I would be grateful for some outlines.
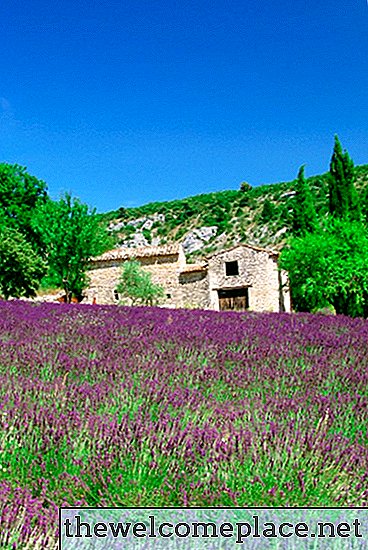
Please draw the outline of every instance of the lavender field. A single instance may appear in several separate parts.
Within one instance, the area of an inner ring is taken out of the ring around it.
[[[368,321],[330,316],[210,312],[54,304],[37,305],[20,302],[0,302],[0,544],[1,548],[35,547],[52,547],[57,525],[58,505],[111,506],[368,506]]]

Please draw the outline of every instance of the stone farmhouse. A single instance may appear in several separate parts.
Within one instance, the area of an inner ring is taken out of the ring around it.
[[[239,244],[211,255],[204,262],[196,264],[188,264],[182,247],[178,244],[169,244],[164,246],[153,246],[138,248],[123,248],[111,250],[91,260],[88,276],[90,281],[84,301],[86,303],[111,304],[118,303],[120,298],[115,290],[125,261],[135,259],[151,274],[153,282],[160,284],[166,290],[163,306],[175,308],[195,308],[217,310],[225,310],[290,311],[290,295],[286,284],[287,280],[286,273],[278,271],[278,254],[273,251],[246,244]]]

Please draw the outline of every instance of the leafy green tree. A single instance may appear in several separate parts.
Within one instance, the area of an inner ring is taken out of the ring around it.
[[[361,215],[359,201],[357,193],[354,184],[354,164],[347,151],[343,152],[341,144],[337,135],[335,135],[335,140],[333,153],[330,164],[329,181],[329,210],[331,215],[339,219],[361,220]]]
[[[6,300],[10,297],[18,298],[22,296],[27,297],[34,296],[39,285],[41,279],[46,272],[46,264],[40,256],[33,250],[32,246],[18,230],[2,226],[0,229],[0,292]]]
[[[293,233],[296,235],[302,236],[309,232],[315,231],[317,226],[317,220],[315,208],[312,195],[304,174],[305,167],[302,165],[299,170],[295,189],[296,193],[293,202]]]
[[[46,183],[27,173],[26,168],[16,165],[0,163],[0,217],[7,226],[15,229],[22,233],[35,249],[40,250],[41,246],[40,238],[34,230],[32,223],[32,219],[39,204],[47,202],[48,199]]]
[[[367,231],[360,222],[352,222],[348,220],[332,219],[326,221],[324,230],[318,233],[309,233],[302,237],[294,238],[291,242],[282,252],[280,260],[280,267],[288,271],[294,308],[298,311],[315,311],[332,305],[337,313],[355,316],[368,316],[368,238]]]
[[[158,303],[164,296],[164,289],[159,285],[152,283],[151,275],[142,268],[138,261],[133,260],[125,262],[122,269],[122,273],[116,290],[122,298],[127,298],[131,300],[132,305],[149,305],[151,306]]]
[[[69,303],[73,296],[81,300],[83,295],[83,291],[88,284],[87,275],[88,262],[91,257],[98,255],[112,247],[113,243],[105,227],[101,223],[95,211],[90,209],[78,199],[67,194],[57,202],[49,201],[38,208],[37,214],[33,221],[34,227],[42,238],[46,248],[47,261],[49,268],[44,284],[63,288]]]

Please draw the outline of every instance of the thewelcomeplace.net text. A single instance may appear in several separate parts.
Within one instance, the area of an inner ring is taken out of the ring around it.
[[[61,528],[66,539],[81,539],[104,538],[111,536],[116,539],[126,539],[130,537],[138,539],[145,538],[161,538],[166,539],[171,537],[180,539],[217,538],[231,539],[238,544],[243,544],[248,538],[260,538],[269,539],[294,537],[301,538],[351,538],[359,539],[363,538],[361,521],[356,517],[351,521],[343,521],[335,523],[328,521],[317,521],[312,524],[302,521],[295,522],[287,521],[278,522],[264,521],[257,515],[252,516],[251,521],[235,522],[227,521],[219,523],[208,521],[181,521],[176,523],[169,521],[157,521],[154,515],[149,515],[146,520],[137,522],[107,521],[84,521],[80,515],[75,515],[73,519],[67,518],[63,520]]]

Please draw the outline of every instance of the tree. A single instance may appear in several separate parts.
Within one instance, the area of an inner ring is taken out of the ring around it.
[[[88,283],[86,274],[89,259],[100,254],[112,246],[112,241],[108,234],[106,229],[100,222],[95,210],[91,210],[78,199],[67,194],[56,202],[50,201],[40,206],[34,219],[34,226],[45,244],[48,267],[48,272],[45,282],[51,285],[63,288],[69,303],[73,295],[80,300]]]
[[[47,186],[44,182],[27,173],[26,168],[20,166],[16,164],[13,165],[1,163],[0,166],[0,216],[3,222],[7,227],[11,227],[22,233],[35,249],[40,250],[41,246],[40,238],[34,230],[32,223],[32,219],[39,204],[47,202],[48,198],[47,193]]]
[[[6,300],[10,297],[18,298],[22,296],[28,297],[34,296],[39,285],[41,279],[46,272],[46,264],[42,259],[33,249],[31,245],[20,232],[12,228],[2,226],[0,229],[0,287],[1,293]]]
[[[310,233],[298,238],[294,238],[291,242],[282,252],[280,260],[280,267],[288,271],[294,308],[298,311],[313,311],[333,305],[337,313],[355,316],[368,316],[368,238],[367,231],[360,222],[352,222],[348,220],[330,219],[325,222],[324,230],[318,233]]]
[[[240,191],[243,193],[247,193],[252,190],[252,186],[248,182],[244,181],[240,183]]]
[[[315,208],[311,192],[305,178],[304,172],[305,168],[303,164],[299,169],[296,186],[296,192],[293,203],[293,233],[296,235],[302,236],[309,232],[315,231],[317,226],[317,220]]]
[[[330,164],[329,181],[329,210],[331,215],[337,218],[355,220],[357,221],[361,219],[361,215],[358,196],[354,184],[354,164],[347,151],[343,152],[341,144],[337,135],[335,135],[335,140],[333,153]]]
[[[261,213],[261,217],[262,221],[267,222],[271,221],[274,218],[276,211],[275,205],[270,200],[266,198],[264,202],[263,208]]]
[[[159,285],[153,283],[150,274],[142,269],[142,268],[138,261],[133,260],[124,263],[121,276],[116,291],[124,298],[130,298],[132,305],[149,305],[151,306],[158,303],[160,299],[164,297],[164,289]]]
[[[365,224],[368,225],[368,186],[367,186],[362,189],[361,194],[361,207],[362,217],[364,221]]]

